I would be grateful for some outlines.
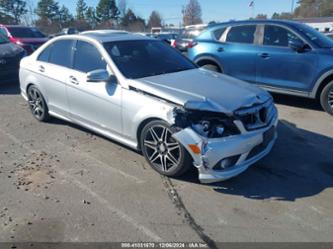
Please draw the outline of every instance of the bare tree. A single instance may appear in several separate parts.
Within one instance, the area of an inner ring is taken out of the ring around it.
[[[126,15],[127,11],[127,1],[125,0],[119,0],[118,3],[118,7],[120,14],[121,17],[124,17]]]
[[[26,0],[27,13],[22,17],[22,20],[24,24],[30,26],[34,25],[34,23],[36,19],[35,13],[34,11],[35,7],[33,1],[34,0]]]
[[[149,18],[148,25],[149,28],[156,27],[161,27],[162,25],[162,19],[160,13],[156,11],[152,11],[152,12]]]
[[[295,11],[294,15],[299,18],[320,17],[331,17],[333,14],[333,1],[331,0],[299,0],[298,2],[298,6],[295,10]]]
[[[22,17],[27,13],[26,2],[22,0],[0,0],[0,10],[3,14],[4,15],[9,16],[13,19],[15,24],[19,24],[21,20]]]
[[[85,18],[85,14],[88,8],[87,4],[86,4],[85,0],[79,0],[77,1],[76,10],[76,19],[79,20],[83,20]]]
[[[199,0],[189,0],[188,4],[185,7],[182,11],[183,15],[183,20],[184,26],[190,25],[201,24],[202,22],[202,12],[200,4],[198,1]]]

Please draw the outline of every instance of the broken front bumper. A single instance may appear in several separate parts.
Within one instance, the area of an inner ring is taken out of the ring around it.
[[[259,130],[248,132],[243,129],[242,134],[233,136],[213,139],[208,139],[203,137],[198,134],[191,128],[187,128],[173,135],[188,151],[191,155],[194,161],[194,166],[198,168],[200,182],[205,183],[211,183],[226,180],[240,174],[253,164],[268,154],[271,150],[277,138],[277,134],[276,130],[278,122],[277,112],[270,124],[266,127]],[[194,144],[200,148],[200,153],[195,154],[189,145]]]

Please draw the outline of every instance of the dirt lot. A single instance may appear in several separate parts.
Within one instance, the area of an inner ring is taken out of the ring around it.
[[[162,177],[153,171],[139,154],[125,147],[74,125],[55,119],[48,123],[39,123],[30,115],[27,105],[19,95],[18,86],[0,86],[0,241],[70,241],[74,242],[137,241],[204,241],[210,243],[219,242],[264,241],[333,241],[333,118],[322,111],[314,101],[293,97],[275,96],[280,114],[279,137],[277,144],[270,155],[240,176],[229,181],[212,185],[200,185],[197,180],[196,169],[180,179],[170,179]]]

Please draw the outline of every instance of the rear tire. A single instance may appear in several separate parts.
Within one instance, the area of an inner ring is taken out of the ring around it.
[[[211,64],[206,64],[200,67],[203,68],[207,70],[215,72],[222,73],[222,71],[217,65]]]
[[[163,121],[157,120],[149,123],[144,127],[141,133],[140,140],[141,149],[143,154],[147,161],[153,169],[163,175],[171,177],[177,177],[183,175],[191,167],[192,163],[192,159],[184,147],[172,137],[172,132],[168,123]]]
[[[49,120],[50,118],[50,116],[48,112],[49,111],[45,100],[43,96],[36,86],[33,85],[28,88],[27,92],[29,104],[30,109],[32,114],[37,120],[41,122],[45,122]]]
[[[333,115],[333,81],[332,81],[326,85],[323,89],[321,93],[320,98],[321,105],[324,110],[331,115]]]

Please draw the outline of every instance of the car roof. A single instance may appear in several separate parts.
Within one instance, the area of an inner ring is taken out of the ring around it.
[[[79,34],[79,36],[83,36],[88,37],[92,39],[94,39],[102,43],[116,41],[135,40],[150,40],[151,38],[137,34],[131,33],[125,31],[115,30],[96,30],[94,31],[86,31]]]
[[[209,25],[209,28],[221,26],[233,25],[244,24],[278,24],[290,26],[298,25],[302,24],[299,21],[295,20],[285,20],[275,19],[271,19],[269,20],[249,20],[235,21],[231,21],[222,23],[218,23]]]

